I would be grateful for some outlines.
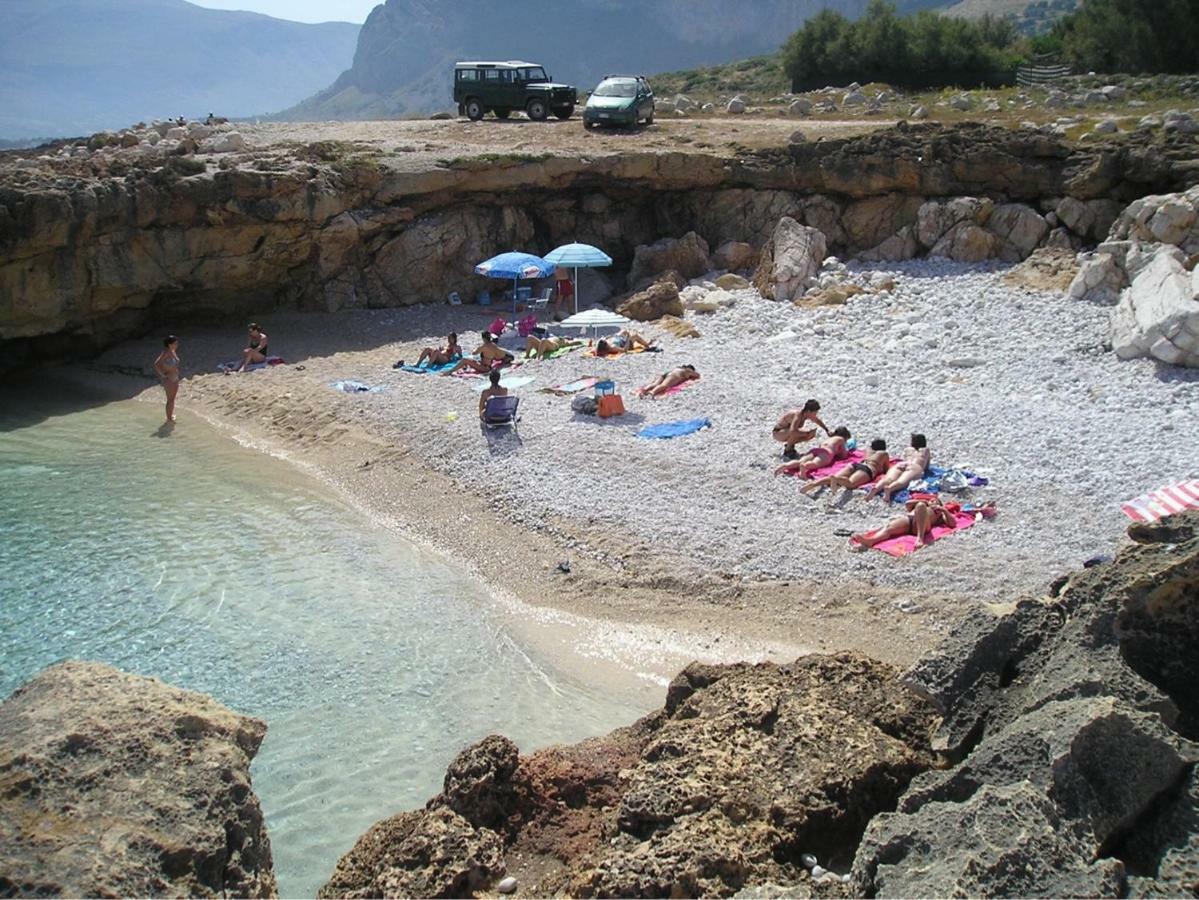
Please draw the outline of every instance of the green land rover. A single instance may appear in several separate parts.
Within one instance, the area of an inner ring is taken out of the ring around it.
[[[521,61],[493,61],[489,62],[460,62],[456,64],[454,78],[454,98],[460,115],[464,114],[472,120],[479,120],[490,110],[499,118],[506,119],[515,110],[523,110],[533,120],[544,121],[551,112],[560,119],[568,119],[573,113],[577,99],[577,90],[572,86],[553,83],[541,65]]]

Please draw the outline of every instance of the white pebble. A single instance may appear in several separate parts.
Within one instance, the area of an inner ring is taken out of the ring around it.
[[[507,876],[498,883],[497,887],[497,891],[502,894],[510,894],[516,891],[518,885],[517,880],[514,876]]]

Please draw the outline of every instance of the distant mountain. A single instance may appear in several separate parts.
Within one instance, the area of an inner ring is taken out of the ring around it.
[[[1056,20],[1076,10],[1080,0],[959,0],[942,11],[947,15],[969,18],[980,18],[986,14],[1002,17],[1009,16],[1015,19],[1019,31],[1026,34],[1038,34],[1049,30]]]
[[[0,138],[16,139],[49,135],[80,135],[153,118],[206,115],[247,116],[285,108],[329,84],[352,60],[360,26],[348,23],[301,24],[252,13],[206,9],[180,0],[0,0]]]
[[[827,7],[857,18],[865,8],[868,0],[754,0],[735,4],[726,0],[527,0],[503,4],[488,0],[389,0],[372,11],[362,28],[353,63],[329,88],[276,116],[288,120],[381,118],[423,113],[451,107],[453,63],[462,59],[523,59],[543,64],[554,78],[589,90],[607,72],[650,74],[716,64],[775,51],[804,20]],[[942,5],[946,0],[902,0],[897,4],[903,12]]]

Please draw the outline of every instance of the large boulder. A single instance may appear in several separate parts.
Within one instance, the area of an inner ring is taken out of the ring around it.
[[[711,269],[708,244],[694,232],[688,232],[681,238],[666,238],[649,245],[639,245],[634,252],[634,257],[627,283],[635,287],[660,273],[672,270],[679,272],[684,278],[690,279],[703,274]]]
[[[929,251],[930,256],[946,257],[959,262],[979,262],[999,257],[1002,247],[1002,241],[996,234],[968,221],[963,221],[951,228]]]
[[[1116,219],[1109,234],[1112,240],[1130,240],[1148,243],[1158,242],[1176,245],[1189,255],[1199,253],[1199,185],[1179,194],[1148,196],[1135,201],[1127,206]]]
[[[867,261],[901,261],[911,259],[918,255],[920,246],[915,234],[915,228],[911,225],[906,225],[895,234],[887,238],[876,246],[859,254],[860,258]]]
[[[737,241],[726,241],[718,246],[712,257],[712,263],[716,268],[734,272],[751,269],[756,263],[758,258],[758,252],[748,243]]]
[[[1101,250],[1082,256],[1082,261],[1077,273],[1067,289],[1067,295],[1072,299],[1106,305],[1113,305],[1118,302],[1121,293],[1128,285],[1128,279],[1122,261],[1123,257]]]
[[[681,317],[685,313],[678,286],[671,282],[659,282],[642,291],[635,294],[618,307],[618,312],[626,317],[639,321],[653,321],[667,315]]]
[[[944,201],[928,201],[919,206],[916,216],[916,237],[924,248],[934,248],[953,229],[958,225],[969,224],[980,226],[986,223],[994,207],[994,202],[987,198],[959,197]]]
[[[801,225],[792,218],[784,217],[779,221],[772,238],[763,255],[753,283],[766,298],[791,301],[802,295],[811,284],[827,254],[827,244],[824,234],[817,229]]]
[[[1104,239],[1122,210],[1122,205],[1115,201],[1104,199],[1084,201],[1071,197],[1066,197],[1058,203],[1055,212],[1060,222],[1081,238],[1090,241],[1099,241]]]
[[[996,235],[1002,242],[1000,257],[1008,261],[1021,261],[1027,258],[1043,241],[1050,231],[1049,223],[1032,208],[1022,204],[1009,203],[996,206],[992,211],[986,222],[986,229]]]
[[[272,897],[277,894],[270,845],[259,802],[251,787],[250,764],[267,732],[264,722],[234,713],[211,698],[97,663],[67,662],[48,668],[0,704],[0,894],[7,896],[109,896]]]
[[[1116,354],[1123,359],[1148,356],[1165,363],[1199,368],[1199,268],[1188,272],[1184,254],[1176,247],[1164,244],[1158,246],[1149,264],[1142,269],[1123,292],[1111,316],[1111,341]]]
[[[967,612],[944,643],[905,673],[904,682],[935,704],[942,717],[932,744],[959,763],[915,778],[892,813],[877,816],[867,828],[853,866],[856,891],[869,896],[1108,896],[1188,894],[1199,871],[1199,842],[1193,839],[1199,799],[1191,774],[1199,754],[1193,740],[1199,731],[1199,579],[1199,513],[1128,529],[1141,545],[1124,549],[1116,559],[1057,582],[1048,597],[1025,599],[1003,610],[978,608]],[[1130,867],[1140,875],[1130,886]]]

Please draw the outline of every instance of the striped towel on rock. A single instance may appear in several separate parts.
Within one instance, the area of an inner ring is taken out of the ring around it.
[[[1135,521],[1155,521],[1165,516],[1176,514],[1188,510],[1199,510],[1199,479],[1193,479],[1162,488],[1137,497],[1123,504],[1121,508],[1126,515]]]

